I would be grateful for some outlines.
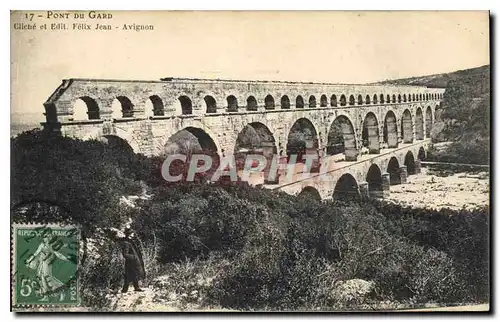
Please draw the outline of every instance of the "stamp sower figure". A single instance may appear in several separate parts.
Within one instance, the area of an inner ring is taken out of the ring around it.
[[[126,293],[128,290],[129,284],[132,283],[136,292],[142,291],[139,286],[138,281],[144,277],[144,268],[141,254],[139,250],[135,246],[131,238],[131,232],[128,228],[125,231],[125,237],[120,239],[119,244],[125,261],[124,284],[122,289],[122,293]]]
[[[27,261],[27,266],[35,270],[40,282],[40,290],[43,297],[40,301],[48,301],[48,297],[49,293],[63,286],[63,282],[55,277],[52,271],[52,264],[55,258],[56,257],[64,261],[69,261],[69,259],[58,251],[54,250],[50,244],[50,236],[45,236],[35,252]],[[60,295],[60,301],[64,300],[64,294],[63,291]]]

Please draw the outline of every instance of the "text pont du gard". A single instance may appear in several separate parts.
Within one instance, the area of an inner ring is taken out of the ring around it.
[[[76,12],[72,13],[66,12],[59,12],[47,11],[47,19],[70,19],[71,16],[75,19],[83,19],[87,18],[92,19],[112,19],[113,17],[111,13],[99,13],[95,11],[90,11],[86,13],[84,12]]]

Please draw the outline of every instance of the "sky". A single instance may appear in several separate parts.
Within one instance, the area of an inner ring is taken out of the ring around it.
[[[12,12],[11,17],[11,121],[43,121],[43,103],[65,78],[145,79],[154,80],[164,77],[176,77],[302,81],[341,83],[366,83],[389,79],[442,73],[489,64],[489,16],[487,11],[454,12],[450,11],[347,12],[322,11],[180,12],[135,12],[113,11],[111,19],[89,19],[89,11],[83,12],[85,19],[76,20],[72,11],[68,19],[49,17],[47,11],[34,12],[34,19],[30,22],[25,12]],[[123,30],[123,25],[135,24],[153,25],[153,31]],[[64,23],[69,30],[40,30],[40,24]],[[14,30],[14,23],[37,23],[37,30]],[[93,30],[72,30],[73,23],[89,23]],[[97,23],[112,25],[112,30],[94,30]]]

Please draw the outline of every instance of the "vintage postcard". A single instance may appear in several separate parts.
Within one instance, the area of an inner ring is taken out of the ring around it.
[[[490,258],[490,17],[488,11],[11,11],[11,311],[19,312],[169,312],[173,311],[234,312],[289,311],[312,312],[411,311],[490,311]]]

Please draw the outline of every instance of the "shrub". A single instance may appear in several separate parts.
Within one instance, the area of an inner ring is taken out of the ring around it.
[[[426,249],[433,248],[443,252],[452,259],[457,278],[460,283],[457,287],[461,292],[460,296],[456,295],[454,301],[459,301],[458,296],[463,301],[484,301],[488,299],[489,293],[489,207],[479,208],[472,210],[453,211],[449,209],[434,210],[422,209],[414,209],[392,204],[376,203],[376,208],[388,218],[387,227],[388,233],[402,236],[420,245]]]
[[[123,277],[123,265],[120,250],[116,243],[110,240],[101,233],[87,243],[87,257],[80,267],[80,287],[83,305],[89,307],[101,309],[109,308],[111,302],[109,294],[117,292],[122,287]]]

